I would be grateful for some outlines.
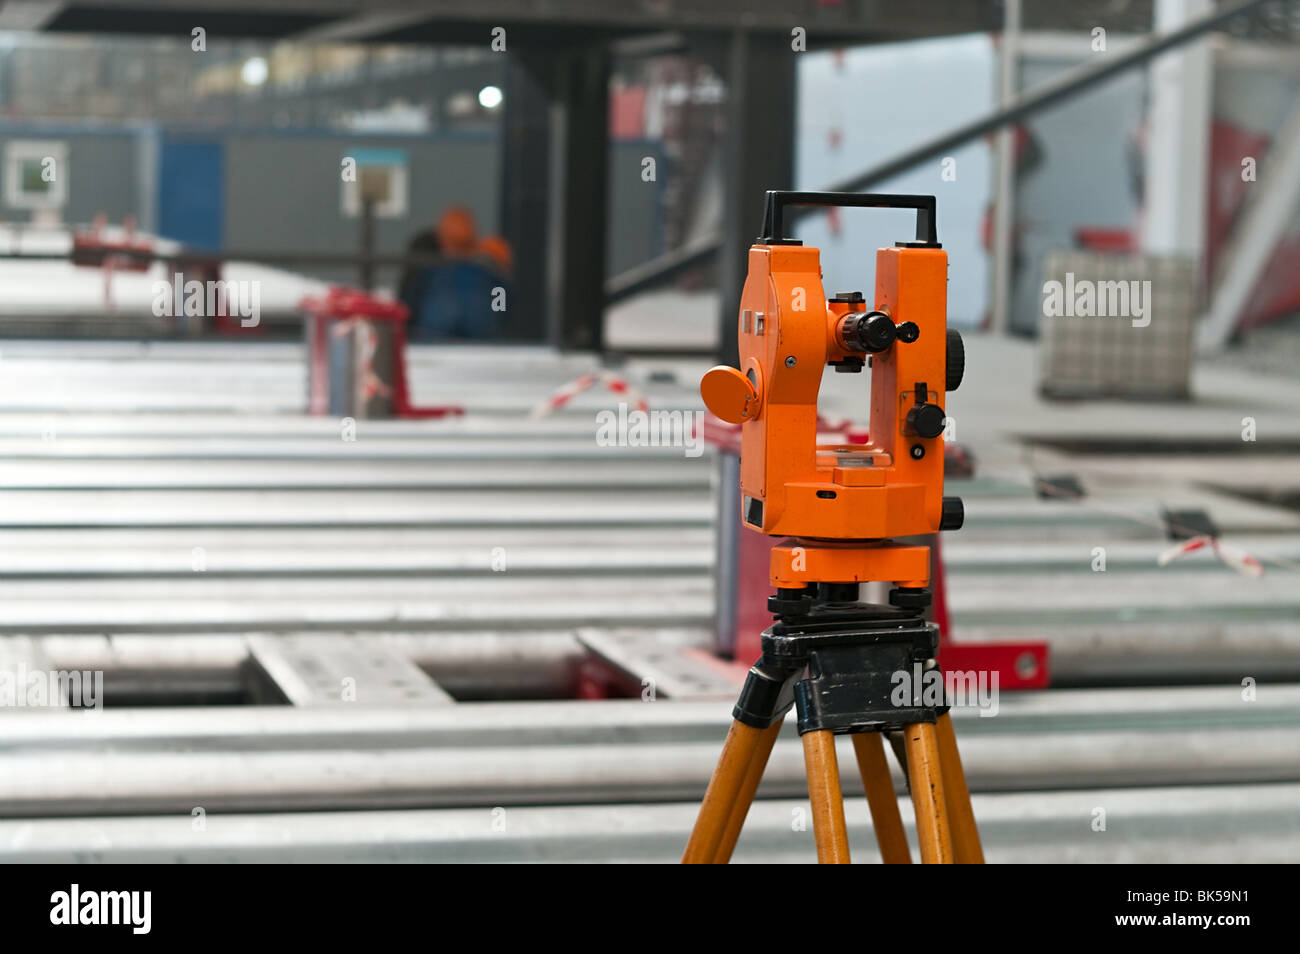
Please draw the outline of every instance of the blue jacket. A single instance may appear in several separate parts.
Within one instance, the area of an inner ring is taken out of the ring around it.
[[[407,303],[413,312],[408,327],[409,338],[416,341],[455,339],[487,340],[496,337],[504,311],[494,311],[492,307],[498,288],[505,288],[505,279],[487,264],[477,260],[451,260],[418,272],[409,290]]]

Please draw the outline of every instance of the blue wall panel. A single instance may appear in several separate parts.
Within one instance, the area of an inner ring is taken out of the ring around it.
[[[178,141],[163,141],[160,158],[158,212],[159,234],[197,248],[220,249],[224,240],[225,177],[224,146],[218,142]]]

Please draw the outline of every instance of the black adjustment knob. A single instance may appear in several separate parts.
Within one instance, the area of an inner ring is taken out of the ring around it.
[[[883,315],[879,312],[872,312],[858,321],[858,343],[862,345],[862,350],[874,355],[881,351],[887,351],[893,344],[898,332],[888,315]]]
[[[887,350],[897,341],[908,343],[916,341],[919,337],[919,327],[913,322],[907,321],[895,325],[891,318],[883,313],[874,311],[846,315],[840,327],[841,342],[846,350],[870,353],[879,353]]]
[[[905,421],[908,431],[913,434],[925,438],[932,438],[937,437],[943,433],[945,425],[945,414],[942,408],[935,404],[923,403],[914,405],[907,413]]]
[[[964,525],[964,506],[960,497],[945,497],[942,500],[941,518],[939,527],[940,531],[958,530]]]
[[[959,331],[950,328],[947,332],[946,349],[946,377],[945,390],[949,392],[956,390],[962,381],[964,374],[965,361],[964,344]]]
[[[878,312],[869,312],[858,315],[847,316],[842,326],[841,336],[844,344],[848,350],[869,353],[879,353],[891,347],[896,337],[896,329],[894,323],[888,316]]]

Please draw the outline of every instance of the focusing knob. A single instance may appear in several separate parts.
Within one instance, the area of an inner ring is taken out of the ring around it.
[[[870,354],[887,350],[897,336],[898,332],[888,315],[883,315],[879,312],[871,312],[858,319],[857,337],[862,349]]]
[[[914,405],[907,413],[906,418],[907,428],[911,433],[924,438],[932,438],[937,437],[943,433],[945,424],[945,414],[942,408],[934,404],[922,403]]]
[[[960,529],[964,523],[964,506],[960,497],[943,497],[939,530],[943,531],[956,530]]]
[[[897,341],[908,343],[916,341],[919,336],[919,327],[913,322],[907,321],[895,325],[891,318],[882,312],[873,311],[862,313],[851,313],[845,316],[840,325],[840,340],[845,349],[852,352],[875,354],[886,351]]]
[[[946,377],[945,390],[949,392],[956,390],[962,381],[964,374],[965,361],[964,344],[959,331],[950,328],[947,332],[946,351]]]

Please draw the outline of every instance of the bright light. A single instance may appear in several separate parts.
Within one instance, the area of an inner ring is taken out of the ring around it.
[[[268,64],[264,57],[251,57],[243,63],[241,70],[241,78],[244,84],[256,87],[265,83],[269,74]]]
[[[503,102],[503,94],[501,89],[495,86],[490,85],[481,89],[478,95],[478,100],[481,106],[487,109],[495,109]]]

